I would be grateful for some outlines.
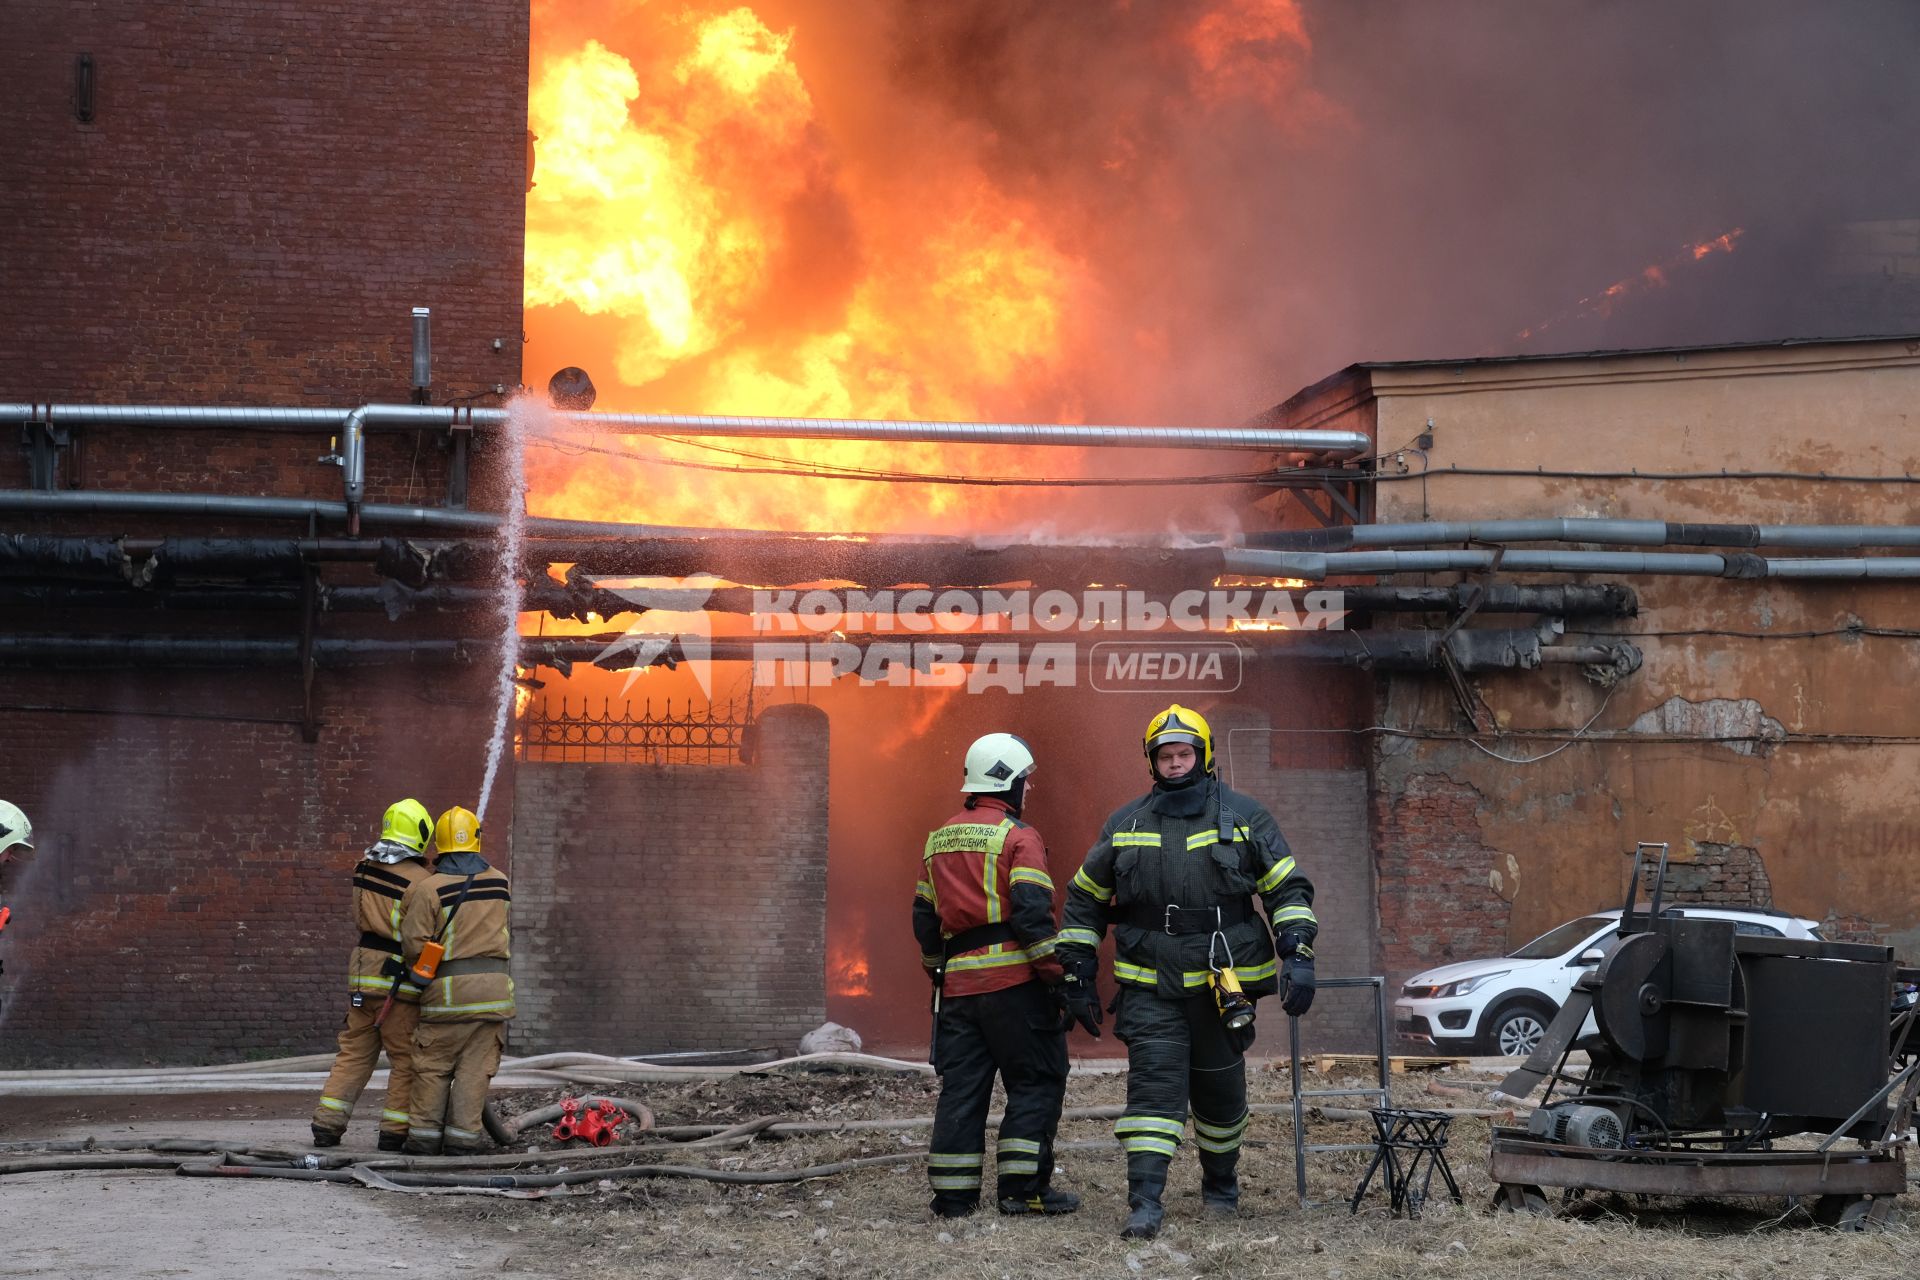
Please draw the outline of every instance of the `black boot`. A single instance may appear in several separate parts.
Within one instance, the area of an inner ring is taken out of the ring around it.
[[[1152,1239],[1157,1236],[1164,1217],[1163,1197],[1166,1174],[1162,1171],[1148,1176],[1130,1176],[1128,1201],[1129,1215],[1120,1235],[1125,1239]]]
[[[1001,1194],[998,1199],[998,1209],[1004,1215],[1017,1215],[1032,1214],[1055,1215],[1074,1213],[1081,1205],[1081,1199],[1074,1194],[1049,1187],[1012,1194]]]
[[[338,1147],[341,1143],[344,1131],[327,1129],[314,1124],[311,1128],[313,1147],[324,1148]]]
[[[936,1194],[930,1204],[931,1213],[938,1218],[961,1218],[972,1214],[978,1209],[978,1202],[975,1198]]]
[[[378,1150],[389,1152],[399,1152],[403,1150],[407,1135],[403,1133],[396,1133],[381,1131],[378,1136],[377,1143]]]
[[[1237,1216],[1240,1194],[1237,1172],[1238,1150],[1233,1152],[1219,1153],[1202,1151],[1199,1156],[1202,1172],[1202,1193],[1204,1206],[1209,1214],[1220,1216]]]

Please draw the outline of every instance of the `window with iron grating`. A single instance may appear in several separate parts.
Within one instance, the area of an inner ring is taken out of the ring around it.
[[[754,711],[751,699],[717,704],[667,703],[658,713],[649,700],[637,706],[629,699],[616,711],[607,698],[597,711],[586,698],[577,709],[564,696],[557,705],[540,699],[530,703],[520,717],[516,739],[516,758],[527,762],[729,765],[747,764],[750,754],[748,747]]]

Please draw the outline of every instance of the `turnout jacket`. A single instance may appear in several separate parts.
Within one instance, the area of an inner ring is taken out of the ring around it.
[[[349,956],[349,992],[384,997],[393,988],[394,980],[380,971],[387,960],[401,956],[400,934],[403,896],[413,884],[431,874],[423,857],[410,857],[391,864],[367,857],[354,869],[351,917],[359,938]],[[417,1002],[419,989],[403,982],[395,996],[398,1001]]]
[[[422,1021],[505,1021],[515,1016],[514,991],[510,971],[510,894],[508,878],[477,854],[464,852],[443,855],[436,860],[433,871],[408,890],[402,905],[401,937],[405,962],[411,967],[427,942],[437,937],[446,949],[435,978],[420,995]],[[454,910],[468,875],[474,876],[470,891]]]
[[[1012,816],[1005,802],[984,796],[933,831],[926,841],[913,909],[913,925],[925,968],[937,978],[944,963],[943,993],[948,996],[975,995],[1005,989],[1038,978],[1050,984],[1059,982],[1063,974],[1053,954],[1055,945],[1054,886],[1047,872],[1045,845],[1034,828]],[[981,928],[1004,935],[1000,940],[965,946],[947,955],[956,936]]]
[[[1152,989],[1165,998],[1180,998],[1206,989],[1211,944],[1217,965],[1227,965],[1222,940],[1248,996],[1272,994],[1278,986],[1274,935],[1290,932],[1310,942],[1317,932],[1312,885],[1300,871],[1271,813],[1256,801],[1207,777],[1191,787],[1171,791],[1159,787],[1119,808],[1107,819],[1070,886],[1057,950],[1067,963],[1090,962],[1110,923],[1116,938],[1115,979],[1128,987]],[[1219,911],[1221,939],[1189,914],[1170,932],[1168,907]]]

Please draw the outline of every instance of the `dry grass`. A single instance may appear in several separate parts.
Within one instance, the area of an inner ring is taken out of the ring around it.
[[[1916,1275],[1909,1231],[1850,1236],[1814,1228],[1781,1201],[1705,1204],[1604,1199],[1592,1221],[1545,1220],[1490,1214],[1485,1121],[1457,1120],[1449,1153],[1467,1203],[1434,1202],[1420,1220],[1392,1220],[1377,1187],[1357,1216],[1345,1210],[1367,1158],[1359,1153],[1310,1157],[1309,1192],[1323,1207],[1302,1208],[1295,1199],[1291,1126],[1285,1116],[1256,1115],[1242,1165],[1243,1214],[1225,1225],[1200,1218],[1197,1169],[1189,1148],[1175,1163],[1163,1236],[1147,1246],[1117,1238],[1125,1196],[1124,1163],[1117,1147],[1067,1152],[1056,1180],[1087,1201],[1079,1215],[1052,1219],[1004,1219],[990,1211],[956,1223],[930,1219],[923,1165],[913,1158],[811,1183],[739,1187],[687,1181],[630,1182],[545,1201],[438,1202],[436,1213],[464,1212],[517,1232],[529,1245],[528,1273],[562,1271],[592,1277],[921,1277],[960,1280],[1038,1277],[1178,1277],[1321,1276],[1346,1280],[1488,1280],[1511,1277],[1722,1280],[1766,1276],[1875,1280]],[[733,1122],[765,1114],[810,1118],[929,1115],[935,1098],[933,1082],[843,1075],[714,1082],[644,1091],[662,1123]],[[762,1140],[749,1149],[705,1157],[719,1168],[799,1168],[855,1157],[922,1151],[927,1133],[923,1130]],[[1122,1077],[1076,1077],[1068,1107],[1118,1103],[1125,1096]],[[1395,1078],[1403,1106],[1473,1106],[1468,1097],[1427,1093],[1427,1079]],[[1287,1074],[1260,1069],[1251,1083],[1255,1101],[1286,1102]],[[1061,1142],[1110,1141],[1107,1121],[1069,1121]],[[1360,1124],[1314,1123],[1313,1141],[1364,1141]],[[1455,1088],[1476,1083],[1455,1073],[1440,1078]]]

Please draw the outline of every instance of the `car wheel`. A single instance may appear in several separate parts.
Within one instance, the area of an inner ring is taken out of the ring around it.
[[[1525,1057],[1531,1054],[1541,1041],[1553,1016],[1536,1006],[1523,1004],[1508,1007],[1499,1013],[1493,1021],[1488,1032],[1488,1043],[1495,1054],[1512,1057]]]

